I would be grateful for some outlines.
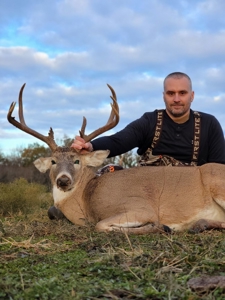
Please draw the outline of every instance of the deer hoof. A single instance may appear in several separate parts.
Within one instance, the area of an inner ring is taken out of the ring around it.
[[[204,231],[208,229],[209,227],[209,225],[207,221],[203,219],[201,219],[195,223],[189,231],[191,233],[199,233]]]
[[[48,210],[48,216],[50,220],[54,220],[54,219],[58,220],[66,218],[65,217],[61,211],[54,206],[51,206]]]
[[[172,231],[170,227],[166,225],[163,225],[163,229],[165,232],[166,233],[172,233]]]

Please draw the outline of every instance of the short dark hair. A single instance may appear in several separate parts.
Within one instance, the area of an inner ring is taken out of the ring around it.
[[[172,73],[171,73],[165,77],[164,81],[163,85],[164,83],[164,89],[165,87],[165,83],[168,78],[172,78],[179,79],[183,77],[185,77],[189,80],[191,89],[192,89],[192,83],[191,79],[187,74],[180,72],[174,72]]]

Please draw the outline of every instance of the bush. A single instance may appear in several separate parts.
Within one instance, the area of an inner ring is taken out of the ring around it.
[[[47,193],[47,187],[43,185],[35,183],[29,183],[25,178],[21,178],[9,183],[0,183],[0,212],[4,215],[21,212],[25,214],[32,212],[38,208],[48,208],[51,204],[53,202],[51,193]]]

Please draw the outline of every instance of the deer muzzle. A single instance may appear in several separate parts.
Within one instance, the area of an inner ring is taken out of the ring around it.
[[[68,190],[69,186],[70,188],[71,183],[71,179],[65,175],[60,176],[57,180],[57,186],[60,190],[61,189],[65,191]]]

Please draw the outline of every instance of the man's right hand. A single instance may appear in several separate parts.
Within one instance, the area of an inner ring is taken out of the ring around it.
[[[85,142],[85,140],[79,136],[76,136],[73,143],[72,143],[71,147],[77,150],[80,150],[80,153],[90,152],[93,151],[93,147],[91,143],[89,142]]]

